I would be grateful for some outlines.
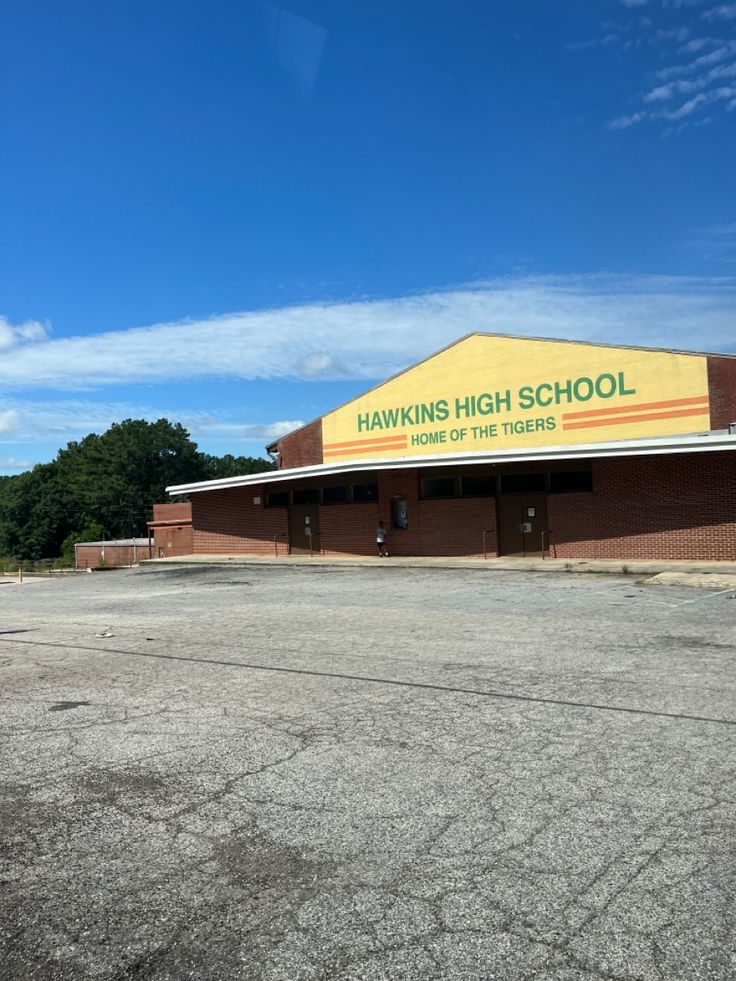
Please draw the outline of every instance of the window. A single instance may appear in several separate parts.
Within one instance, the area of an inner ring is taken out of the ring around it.
[[[452,497],[455,496],[455,481],[453,477],[429,477],[421,479],[421,495],[423,499],[431,499]]]
[[[319,503],[319,490],[315,488],[304,488],[293,491],[293,505],[305,505]]]
[[[348,486],[332,486],[323,488],[322,495],[322,501],[323,505],[346,503],[348,500]]]
[[[352,488],[352,492],[353,502],[359,503],[370,502],[374,502],[378,500],[378,487],[377,483],[365,483],[363,484],[355,484]]]
[[[553,493],[568,492],[590,492],[593,490],[592,481],[592,472],[589,470],[581,470],[577,471],[568,471],[552,472],[550,475],[550,491]]]
[[[546,481],[544,473],[533,473],[529,474],[506,474],[501,476],[501,493],[519,493],[542,492],[546,491]]]
[[[461,477],[461,496],[466,497],[476,497],[495,496],[496,489],[495,477],[487,475],[475,475]]]
[[[275,492],[267,493],[266,498],[266,507],[285,507],[289,505],[289,491],[279,491]]]

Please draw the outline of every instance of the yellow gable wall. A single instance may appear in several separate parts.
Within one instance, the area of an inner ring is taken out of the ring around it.
[[[706,356],[485,335],[473,335],[323,417],[324,462],[550,446],[672,435],[706,430],[710,427]]]

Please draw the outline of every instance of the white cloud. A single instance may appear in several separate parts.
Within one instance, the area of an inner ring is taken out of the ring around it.
[[[181,422],[193,436],[214,437],[261,442],[273,439],[302,426],[304,421],[298,419],[258,422],[232,419],[211,411],[144,405],[125,402],[66,399],[54,401],[16,400],[13,406],[0,405],[0,435],[13,435],[13,442],[49,440],[61,444],[73,439],[79,439],[91,433],[102,433],[114,423],[129,418],[145,419],[152,422],[163,417],[175,422]]]
[[[695,53],[711,45],[716,45],[722,42],[718,40],[710,37],[694,38],[683,45],[679,48],[679,53]]]
[[[296,366],[296,373],[303,379],[326,379],[334,377],[345,377],[349,374],[347,370],[333,354],[326,352],[314,352],[301,359]]]
[[[34,461],[12,457],[6,457],[0,456],[0,473],[5,473],[9,471],[16,472],[21,472],[30,469],[35,465]]]
[[[674,109],[664,109],[654,112],[639,111],[628,116],[618,117],[609,123],[609,129],[624,129],[648,119],[657,120],[677,121],[690,116],[706,105],[718,102],[726,102],[725,109],[731,112],[736,106],[736,84],[712,89],[705,93],[700,93]],[[669,91],[665,94],[655,90],[650,94],[650,101],[658,100],[666,100],[678,90],[669,85],[660,87]],[[667,136],[683,131],[685,125],[678,127],[665,129],[663,135]],[[695,125],[708,125],[713,121],[712,117],[703,117],[692,124]]]
[[[736,77],[736,62],[728,65],[718,65],[703,75],[690,79],[679,79],[657,87],[649,92],[644,97],[644,101],[648,102],[659,101],[664,101],[671,98],[677,94],[686,94],[704,89],[713,83],[721,79]]]
[[[12,348],[21,343],[31,343],[45,340],[48,336],[49,328],[37,321],[29,320],[16,325],[12,324],[7,318],[0,316],[0,350],[6,350]]]
[[[736,239],[736,222],[729,223],[720,225],[712,226],[704,230],[706,232],[711,236],[721,239],[728,238]]]
[[[690,35],[691,31],[689,27],[683,26],[657,30],[653,37],[655,41],[664,40],[672,40],[680,43],[684,43]]]
[[[234,313],[202,320],[167,323],[95,335],[60,339],[18,348],[0,359],[0,385],[6,390],[39,387],[70,391],[126,383],[153,383],[196,378],[273,379],[302,378],[384,378],[471,331],[482,330],[629,344],[733,350],[736,307],[736,279],[604,275],[573,276],[504,277],[453,289],[394,299],[302,305],[273,310]],[[672,113],[679,119],[684,106]]]
[[[649,118],[651,113],[644,111],[638,111],[634,113],[618,117],[612,120],[609,124],[609,129],[625,129]]]
[[[637,124],[659,124],[662,135],[673,135],[696,125],[696,117],[678,126],[667,125],[692,116],[699,116],[705,126],[706,105],[713,108],[706,118],[709,124],[736,107],[728,88],[715,88],[720,81],[736,77],[736,39],[732,34],[731,23],[736,20],[736,3],[713,5],[702,11],[689,9],[699,6],[701,0],[662,0],[661,5],[648,8],[649,17],[636,16],[623,23],[603,21],[599,24],[602,36],[565,45],[568,51],[582,51],[597,47],[608,47],[622,63],[627,54],[634,51],[651,52],[649,66],[640,71],[642,80],[638,91],[623,112],[607,122],[610,130],[626,130]],[[658,105],[680,96],[691,96],[678,107],[657,109]],[[702,31],[704,21],[719,25],[711,29],[712,36],[692,36],[694,29]],[[640,6],[640,0],[620,0],[626,7]],[[678,20],[687,22],[671,23],[675,11],[679,12]],[[652,85],[651,78],[659,80],[661,84]],[[638,69],[630,65],[629,74]]]
[[[672,120],[677,120],[692,114],[697,109],[708,101],[707,96],[700,94],[687,101],[676,109],[671,111],[667,111],[661,114],[666,118]]]
[[[604,36],[580,42],[571,42],[565,45],[566,49],[570,51],[582,51],[601,46],[611,45],[620,40],[619,34],[609,33]]]
[[[707,227],[696,230],[695,234],[691,241],[685,243],[686,247],[699,253],[702,258],[728,264],[736,263],[736,221]]]
[[[184,424],[193,436],[218,436],[249,441],[270,441],[302,427],[305,423],[301,419],[277,421],[272,423],[255,423],[247,424],[236,422],[221,421],[211,416],[203,418],[189,418],[185,413]]]
[[[736,4],[728,4],[715,7],[703,12],[702,19],[709,22],[724,21],[728,21],[736,19]]]
[[[656,72],[657,76],[662,79],[671,78],[677,76],[694,73],[701,69],[717,63],[723,60],[736,52],[736,42],[729,41],[712,51],[695,59],[688,64],[671,66]]]
[[[22,419],[20,412],[15,409],[7,409],[5,410],[0,410],[0,435],[8,435],[17,431],[20,427]]]

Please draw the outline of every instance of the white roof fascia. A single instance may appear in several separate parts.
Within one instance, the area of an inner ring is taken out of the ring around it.
[[[366,470],[390,470],[429,466],[438,467],[479,464],[523,463],[527,462],[658,455],[673,453],[688,453],[736,450],[736,435],[724,431],[682,436],[534,448],[525,450],[501,450],[494,453],[480,452],[403,457],[360,459],[345,462],[263,472],[255,474],[187,484],[167,486],[166,492],[171,495],[188,494],[334,475]]]

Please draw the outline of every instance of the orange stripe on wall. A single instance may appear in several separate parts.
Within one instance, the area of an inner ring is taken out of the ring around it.
[[[588,417],[629,413],[635,410],[642,410],[691,405],[698,403],[708,403],[708,394],[705,395],[654,402],[635,404],[590,410],[562,413],[563,420]]]
[[[406,449],[408,443],[404,442],[389,444],[378,447],[370,447],[333,451],[324,451],[324,457],[363,455],[373,452],[375,450],[383,450]]]
[[[563,430],[593,427],[601,427],[635,423],[650,420],[670,419],[674,418],[705,415],[709,414],[709,407],[695,408],[661,413],[647,413],[628,416],[623,416],[607,419],[602,418],[576,422],[563,423]]]
[[[399,434],[389,437],[373,438],[325,444],[324,449],[334,449],[348,447],[367,445],[377,445],[394,442],[400,439],[406,440],[408,438]]]

